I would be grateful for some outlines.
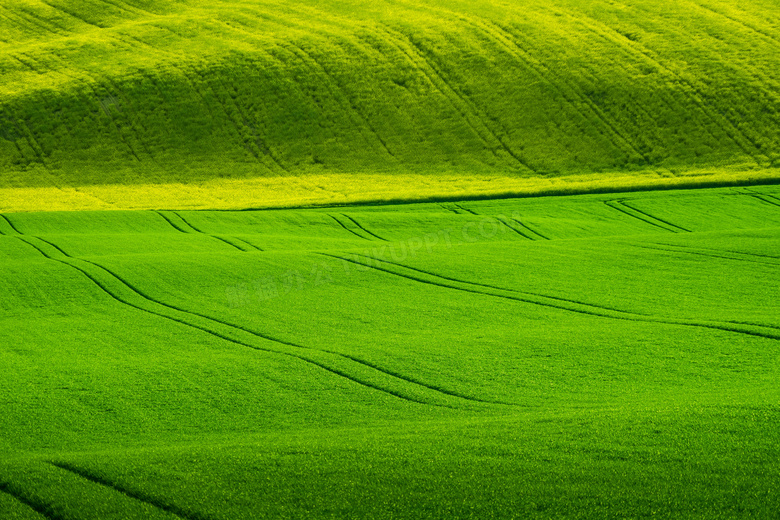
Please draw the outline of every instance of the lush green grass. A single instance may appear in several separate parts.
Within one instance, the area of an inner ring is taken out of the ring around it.
[[[778,100],[780,29],[775,3],[766,0],[685,2],[536,0],[522,3],[394,0],[365,3],[352,1],[174,0],[7,0],[0,9],[0,188],[40,189],[35,196],[3,191],[4,211],[43,209],[46,203],[65,208],[239,207],[492,193],[563,189],[552,178],[575,182],[584,174],[590,186],[666,183],[707,181],[709,177],[744,181],[756,175],[776,179],[780,144]],[[242,181],[253,181],[251,197],[242,192]],[[222,196],[203,204],[215,189]]]
[[[773,518],[779,513],[780,443],[777,436],[780,321],[777,304],[780,257],[780,188],[744,188],[295,210],[7,213],[0,217],[0,409],[0,518],[108,519],[113,518],[585,518],[604,517]]]

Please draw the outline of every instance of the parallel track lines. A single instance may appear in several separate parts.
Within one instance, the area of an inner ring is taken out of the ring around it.
[[[41,516],[50,520],[65,520],[65,518],[55,513],[50,506],[41,503],[27,498],[12,488],[12,486],[7,483],[0,480],[0,492],[4,493],[12,497],[17,501],[23,504],[31,509]]]
[[[780,38],[774,36],[767,32],[763,31],[744,21],[716,10],[707,5],[692,1],[688,1],[687,4],[695,6],[700,9],[708,11],[722,18],[726,19],[751,31],[756,34],[763,36],[764,38],[772,41],[776,44],[780,44]]]
[[[368,238],[360,234],[359,234],[353,230],[348,228],[347,226],[336,217],[334,215],[328,214],[328,216],[332,219],[341,227],[350,233],[356,236],[361,239],[370,241],[372,240]]]
[[[374,237],[379,240],[383,241],[387,241],[386,239],[381,237],[369,230],[363,226],[356,220],[352,217],[346,214],[342,214],[342,216],[348,219],[360,229],[366,233]]]
[[[733,142],[748,156],[761,167],[766,161],[761,161],[761,153],[757,144],[725,115],[713,113],[713,109],[704,101],[704,97],[700,89],[693,83],[675,72],[668,66],[657,58],[645,47],[620,35],[611,27],[598,20],[581,13],[579,17],[573,17],[584,26],[616,45],[631,52],[635,55],[639,55],[674,78],[681,84],[689,88],[680,90],[684,96],[702,112],[712,123],[720,128],[729,139]]]
[[[531,70],[543,81],[551,86],[561,95],[565,102],[587,122],[593,121],[578,105],[572,98],[579,99],[611,135],[608,139],[619,149],[628,155],[633,155],[642,159],[646,163],[650,162],[648,157],[636,147],[633,142],[610,121],[588,96],[580,92],[563,77],[556,74],[540,61],[534,59],[531,52],[519,44],[518,35],[514,33],[507,27],[480,17],[467,17],[448,9],[431,7],[427,5],[408,2],[402,2],[415,7],[443,13],[456,20],[466,23],[485,35],[491,40],[497,43],[510,55],[518,60]],[[559,79],[557,83],[553,78]]]
[[[530,52],[521,46],[517,39],[517,35],[508,28],[497,23],[492,23],[486,20],[465,20],[483,31],[503,46],[506,51],[523,62],[528,67],[535,71],[538,76],[560,93],[564,100],[586,121],[593,121],[577,104],[572,98],[577,98],[603,126],[611,136],[614,145],[628,155],[633,155],[640,158],[646,163],[650,163],[649,158],[623,133],[606,116],[587,95],[580,92],[563,77],[556,74],[540,61],[532,59]],[[564,93],[567,89],[569,94]]]
[[[177,506],[169,504],[156,498],[132,490],[68,463],[60,462],[49,462],[49,464],[91,482],[113,490],[129,498],[143,503],[170,514],[171,515],[184,520],[209,520],[206,516],[186,510]]]
[[[522,232],[518,229],[515,227],[510,225],[508,221],[512,221],[510,219],[506,218],[499,218],[498,220],[503,224],[509,229],[515,233],[523,237],[528,240],[532,240],[533,241],[534,239]]]
[[[347,113],[354,114],[357,119],[357,127],[363,129],[368,129],[369,133],[373,135],[385,152],[390,156],[396,158],[395,154],[390,150],[386,142],[378,133],[374,127],[370,122],[354,105],[349,98],[344,89],[323,64],[310,53],[297,44],[290,42],[281,45],[299,58],[299,60],[321,73],[325,79],[328,85],[334,86],[329,89],[336,99],[343,99],[340,103]]]
[[[675,229],[654,221],[655,219],[626,205],[621,201],[602,201],[606,206],[626,215],[632,218],[668,232],[676,233],[680,231]]]
[[[676,229],[680,231],[689,233],[693,231],[672,223],[664,219],[657,217],[628,204],[624,201],[618,202],[623,206],[629,209],[645,216],[651,219],[661,222],[666,225]]]
[[[780,200],[773,196],[764,194],[754,194],[753,197],[765,203],[773,206],[780,207]]]
[[[79,266],[76,262],[82,262],[103,271],[111,278],[139,297],[152,304],[183,314],[203,319],[212,326],[221,326],[236,331],[240,331],[270,342],[314,353],[320,353],[344,359],[375,371],[380,374],[415,385],[416,387],[449,397],[456,397],[463,400],[483,404],[495,404],[515,406],[514,404],[480,399],[424,383],[408,376],[404,376],[352,356],[322,349],[307,347],[278,339],[198,313],[194,312],[153,299],[136,288],[128,282],[100,264],[86,260],[73,258],[56,245],[39,237],[17,236],[16,238],[38,251],[45,258],[71,267],[81,273],[110,297],[118,302],[143,312],[163,318],[192,328],[237,345],[273,354],[294,358],[349,380],[357,384],[413,403],[454,409],[453,405],[422,400],[392,389],[359,379],[343,370],[294,352],[289,352],[258,346],[238,339],[232,338],[211,328],[192,323],[183,318],[139,306],[116,294],[97,278],[83,267]],[[42,249],[31,242],[33,238],[50,246],[63,255],[65,259],[57,258],[48,254]]]
[[[516,218],[509,219],[514,222],[534,235],[539,237],[544,240],[551,240],[550,238],[534,229],[529,226]],[[532,240],[536,240],[535,238],[529,237]]]
[[[691,250],[687,250],[678,246],[662,244],[656,244],[667,246],[665,247],[656,247],[641,245],[633,245],[636,247],[653,250],[669,252],[679,254],[697,255],[706,257],[753,263],[768,265],[776,267],[780,267],[780,262],[776,263],[758,260],[755,260],[730,256],[720,255]]]
[[[171,211],[184,225],[178,224],[171,218],[160,211],[155,211],[155,213],[162,217],[165,221],[178,231],[182,233],[194,233],[201,234],[220,241],[242,252],[247,252],[249,251],[237,245],[222,237],[204,232],[196,228],[179,214],[177,211]],[[257,250],[262,251],[261,249],[249,243],[245,242],[253,248]],[[187,226],[192,231],[189,231],[183,226]]]
[[[680,320],[640,314],[627,311],[619,311],[576,302],[577,307],[566,306],[561,304],[553,298],[525,293],[521,296],[485,291],[470,287],[477,285],[471,282],[447,278],[385,261],[374,259],[373,264],[380,262],[416,272],[402,274],[389,268],[371,264],[371,262],[362,263],[355,260],[335,255],[326,255],[382,272],[410,280],[438,287],[524,303],[586,315],[618,320],[651,323],[659,323],[670,325],[703,328],[753,336],[772,340],[780,341],[780,334],[772,333],[767,333],[732,327],[726,324],[713,322],[709,323]],[[512,292],[506,289],[499,289],[503,292]]]
[[[17,234],[22,235],[22,234],[11,221],[8,217],[2,214],[0,214],[0,218],[2,218]]]
[[[489,149],[493,150],[496,145],[507,153],[515,163],[532,172],[536,173],[535,169],[508,145],[504,138],[491,129],[484,116],[476,105],[465,96],[458,91],[419,46],[413,42],[410,38],[386,25],[376,27],[388,36],[387,41],[401,52],[426,78],[431,85],[445,98]],[[495,143],[490,143],[491,139]]]
[[[89,21],[83,17],[76,14],[59,6],[54,5],[50,3],[45,0],[38,0],[42,3],[47,5],[52,9],[60,11],[77,20],[85,24],[100,29],[105,28],[101,26]]]

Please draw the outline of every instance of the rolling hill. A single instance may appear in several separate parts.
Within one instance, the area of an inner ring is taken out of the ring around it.
[[[750,0],[738,4],[719,0],[692,2],[534,0],[522,2],[435,0],[290,2],[286,1],[8,0],[0,9],[0,210],[273,206],[514,193],[546,192],[776,180],[780,156],[780,15],[772,1]]]
[[[190,520],[321,519],[777,518],[780,510],[779,361],[780,188],[772,187],[683,190],[490,201],[254,211],[158,211],[32,212],[0,216],[0,518],[34,520],[186,519]]]

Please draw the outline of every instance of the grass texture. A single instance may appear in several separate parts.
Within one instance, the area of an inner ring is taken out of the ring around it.
[[[125,211],[0,214],[0,462],[0,518],[48,519],[467,518],[774,518],[778,516],[780,388],[778,277],[780,262],[780,188],[767,186],[517,199],[255,211]]]
[[[564,0],[503,3],[496,0],[376,1],[329,0],[318,2],[246,0],[7,0],[0,7],[0,201],[4,211],[80,208],[86,209],[239,208],[512,193],[592,191],[609,185],[619,188],[776,180],[780,154],[780,111],[778,105],[780,22],[775,3],[767,0],[661,2],[638,0],[623,2]]]

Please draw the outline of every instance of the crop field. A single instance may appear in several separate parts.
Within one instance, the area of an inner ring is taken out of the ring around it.
[[[775,518],[780,509],[779,379],[780,187],[754,187],[464,202],[255,211],[155,211],[6,213],[0,216],[0,404],[0,510],[2,518],[104,519],[121,518],[248,519],[255,518],[586,518],[606,517]]]
[[[780,519],[780,9],[774,0],[1,0],[0,5],[0,520],[519,519]]]

